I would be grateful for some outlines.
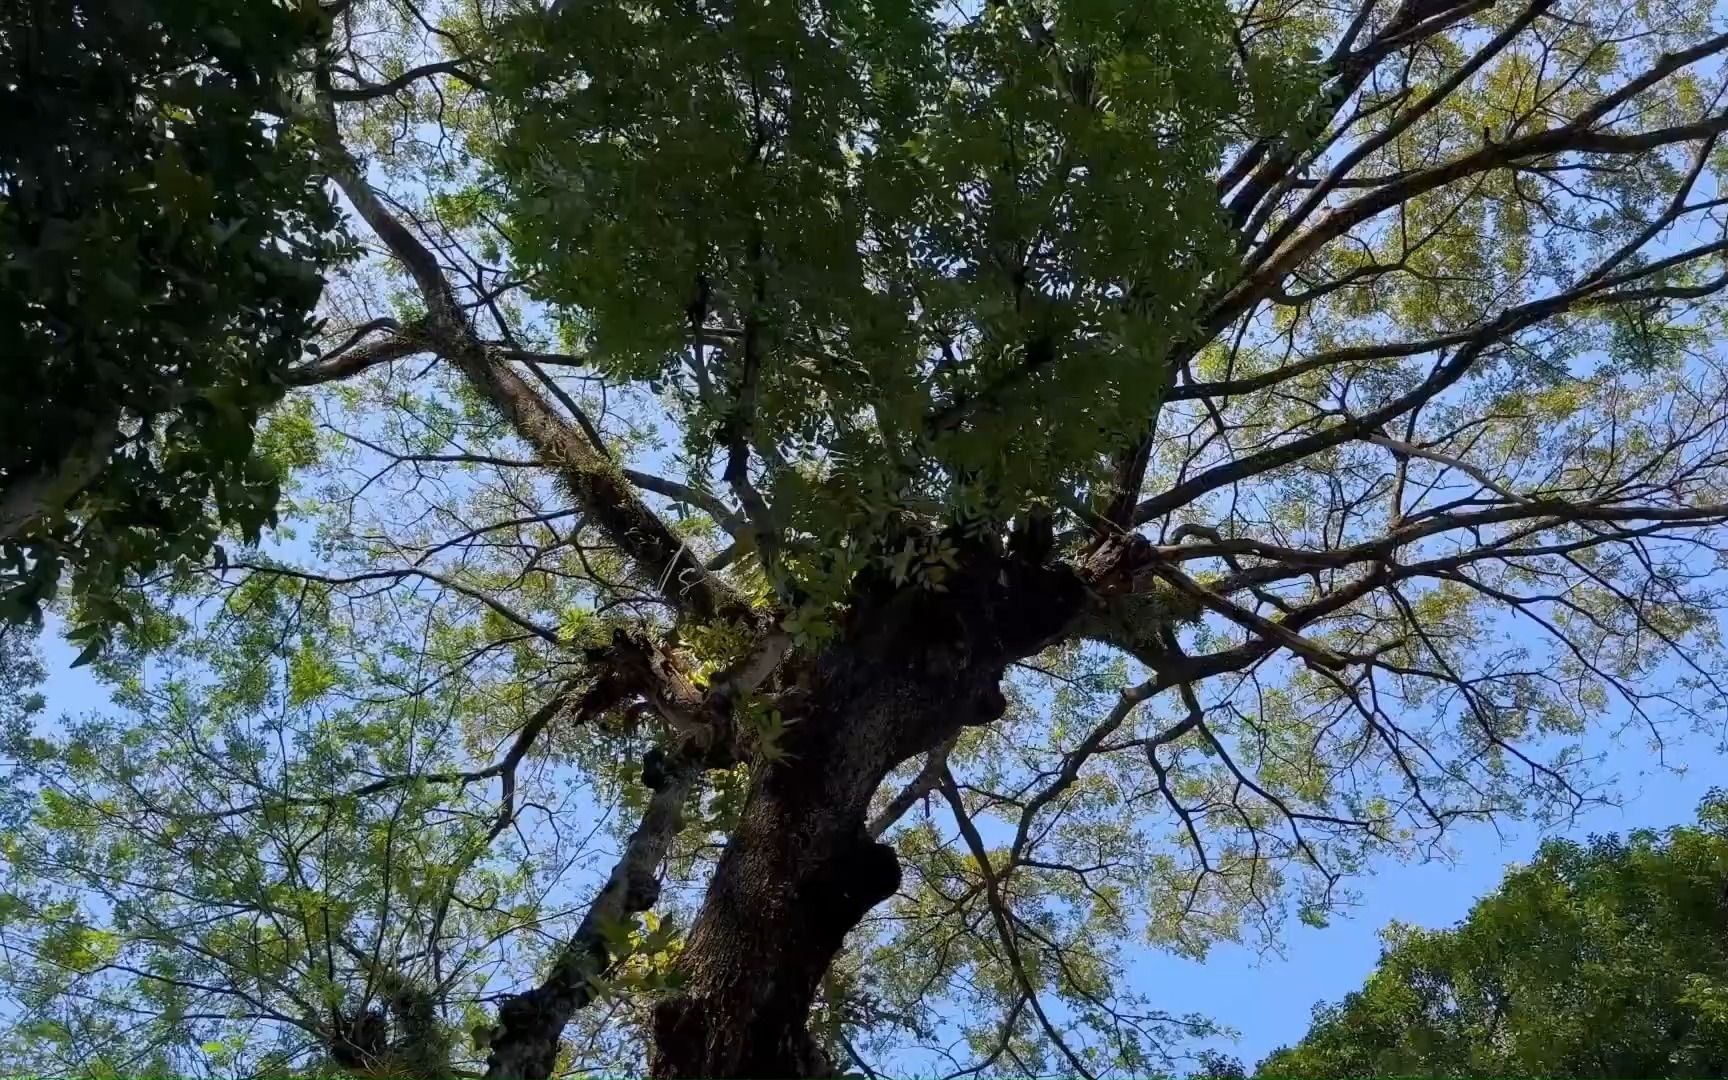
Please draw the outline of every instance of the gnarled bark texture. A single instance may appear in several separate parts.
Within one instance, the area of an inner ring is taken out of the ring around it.
[[[1006,708],[1000,685],[1008,663],[1034,653],[1059,636],[1081,608],[1086,589],[1074,573],[980,551],[942,594],[905,587],[865,599],[854,607],[838,640],[812,667],[807,698],[782,743],[788,759],[755,772],[742,817],[718,866],[681,958],[686,990],[655,1009],[652,1071],[662,1077],[795,1077],[824,1075],[832,1068],[806,1030],[806,1020],[821,979],[852,927],[899,886],[900,870],[892,848],[869,839],[866,819],[872,795],[892,767],[941,743],[964,725],[990,723]]]

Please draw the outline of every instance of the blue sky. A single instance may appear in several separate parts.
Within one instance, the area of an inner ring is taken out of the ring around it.
[[[1661,828],[1690,821],[1700,800],[1712,786],[1728,786],[1728,760],[1709,733],[1669,739],[1665,755],[1656,754],[1642,731],[1631,730],[1616,739],[1603,734],[1585,742],[1588,749],[1603,756],[1594,775],[1606,784],[1603,796],[1619,804],[1587,808],[1573,820],[1543,831],[1533,823],[1461,825],[1453,835],[1454,858],[1403,864],[1383,861],[1371,877],[1356,882],[1361,900],[1351,913],[1318,930],[1290,919],[1280,953],[1260,953],[1244,947],[1219,947],[1201,964],[1166,955],[1151,956],[1133,972],[1139,987],[1174,1011],[1192,1010],[1211,1016],[1241,1033],[1236,1043],[1219,1047],[1238,1056],[1250,1067],[1269,1052],[1302,1037],[1315,1002],[1336,999],[1358,986],[1379,959],[1379,930],[1394,919],[1427,927],[1447,926],[1463,917],[1477,898],[1494,889],[1509,864],[1526,861],[1546,836],[1575,837],[1641,828]]]

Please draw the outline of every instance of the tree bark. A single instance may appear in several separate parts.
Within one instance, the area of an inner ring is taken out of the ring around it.
[[[484,1077],[504,1080],[547,1077],[553,1075],[562,1032],[576,1012],[595,996],[594,978],[604,975],[611,960],[604,938],[605,926],[654,907],[661,890],[657,870],[679,829],[682,809],[700,772],[694,760],[676,760],[666,774],[650,785],[655,789],[640,823],[596,900],[592,903],[574,937],[560,951],[550,975],[537,987],[507,999],[500,1009]]]
[[[1061,635],[1081,608],[1085,590],[1076,574],[979,552],[942,594],[911,587],[884,591],[855,605],[839,638],[812,666],[807,697],[782,741],[785,761],[755,768],[741,820],[721,858],[680,960],[686,991],[656,1007],[651,1072],[660,1077],[798,1077],[826,1075],[832,1068],[805,1027],[821,979],[853,926],[899,887],[900,871],[893,849],[869,838],[866,813],[877,786],[896,764],[942,743],[963,727],[997,720],[1006,704],[999,686],[1008,663],[1038,651]]]
[[[81,491],[92,483],[101,473],[119,440],[119,414],[115,412],[94,418],[88,429],[78,435],[56,460],[45,464],[40,472],[18,478],[0,488],[0,541],[10,541],[24,535],[43,518],[59,512]]]

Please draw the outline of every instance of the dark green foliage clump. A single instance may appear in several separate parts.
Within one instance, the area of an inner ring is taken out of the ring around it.
[[[68,567],[92,603],[127,575],[207,553],[224,525],[250,536],[274,517],[278,472],[254,447],[254,424],[281,395],[280,369],[299,358],[314,331],[322,268],[337,256],[338,215],[322,185],[303,131],[272,116],[297,55],[315,40],[322,17],[315,7],[245,0],[152,0],[115,4],[73,0],[27,0],[0,15],[0,418],[0,619],[33,616]]]
[[[1456,928],[1434,932],[1394,925],[1379,967],[1361,990],[1317,1010],[1315,1023],[1302,1042],[1272,1054],[1257,1070],[1261,1078],[1387,1077],[1702,1077],[1728,1074],[1728,797],[1718,791],[1705,801],[1696,826],[1594,839],[1585,844],[1551,841],[1529,867],[1517,869]]]

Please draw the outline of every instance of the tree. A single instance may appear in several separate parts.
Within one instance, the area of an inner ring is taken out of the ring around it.
[[[1100,1077],[1162,1070],[1205,1021],[1163,1012],[1125,977],[1136,939],[1201,955],[1211,942],[1272,934],[1289,908],[1318,923],[1372,856],[1430,850],[1454,821],[1574,809],[1591,791],[1579,734],[1623,716],[1655,736],[1721,715],[1716,559],[1726,522],[1721,362],[1723,34],[1718,13],[1691,5],[1419,0],[1356,5],[1004,0],[955,9],[919,1],[557,3],[341,2],[287,112],[307,124],[374,252],[327,295],[331,347],[297,368],[261,442],[298,468],[285,519],[302,531],[143,592],[100,670],[118,689],[112,712],[13,740],[21,812],[8,821],[9,983],[23,1001],[7,1052],[36,1073],[334,1070],[538,1077],[582,1070],[707,1077],[817,1075],[840,1069]]]
[[[274,517],[279,479],[252,450],[254,426],[283,391],[281,375],[314,337],[322,269],[339,255],[336,213],[302,132],[262,117],[320,24],[314,7],[228,0],[159,0],[121,4],[65,0],[22,0],[0,15],[0,321],[7,327],[0,442],[0,620],[35,616],[69,567],[93,607],[83,631],[93,641],[125,610],[102,599],[130,575],[209,556],[218,529],[231,525],[251,539]]]
[[[1317,1006],[1315,1024],[1299,1044],[1272,1054],[1255,1074],[1267,1077],[1426,1076],[1722,1076],[1728,1068],[1728,955],[1722,930],[1728,911],[1728,806],[1719,793],[1701,805],[1698,825],[1591,839],[1586,845],[1551,840],[1527,867],[1517,868],[1453,930],[1427,931],[1394,923],[1385,933],[1388,946],[1364,987],[1336,1005]]]

